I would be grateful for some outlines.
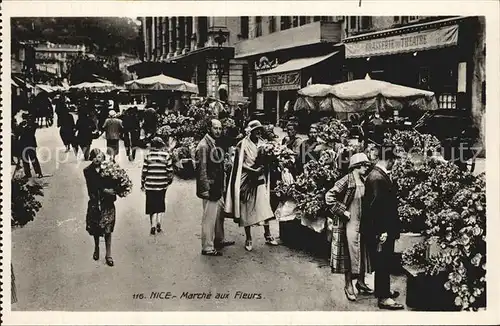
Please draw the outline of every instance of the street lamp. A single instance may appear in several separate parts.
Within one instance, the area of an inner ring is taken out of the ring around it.
[[[217,44],[217,52],[215,56],[214,55],[215,62],[213,62],[209,65],[208,69],[213,72],[215,72],[218,76],[219,81],[219,85],[222,84],[222,79],[225,69],[225,61],[223,49],[223,45],[226,41],[226,37],[221,29],[220,28],[214,38],[214,40]]]

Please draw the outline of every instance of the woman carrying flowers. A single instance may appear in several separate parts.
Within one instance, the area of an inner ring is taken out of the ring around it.
[[[264,169],[262,165],[257,164],[259,153],[259,149],[258,145],[264,128],[260,121],[254,120],[249,123],[247,128],[248,134],[237,146],[237,152],[231,173],[229,183],[229,188],[227,192],[225,204],[225,212],[236,220],[242,228],[244,226],[246,236],[245,249],[250,252],[253,248],[252,245],[251,226],[263,225],[266,244],[276,246],[278,244],[271,234],[268,221],[274,218],[274,215],[270,205],[269,181],[263,173]]]
[[[115,209],[114,202],[116,198],[115,190],[110,188],[106,188],[106,183],[101,175],[101,166],[105,157],[103,152],[98,149],[93,149],[89,155],[89,159],[93,162],[83,170],[86,181],[89,198],[86,217],[86,229],[89,234],[94,237],[95,250],[92,258],[97,261],[99,258],[99,240],[102,235],[105,239],[106,253],[105,259],[108,266],[113,266],[114,264],[111,254],[111,235],[114,229],[115,223]]]
[[[366,243],[364,237],[359,232],[362,213],[362,199],[364,195],[365,188],[363,178],[366,174],[370,166],[370,162],[364,153],[357,153],[352,156],[349,163],[349,173],[335,183],[334,187],[329,190],[324,197],[327,205],[331,206],[331,211],[334,215],[331,251],[331,258],[330,262],[332,273],[343,273],[345,276],[345,286],[344,291],[348,300],[355,301],[356,297],[352,281],[354,277],[357,278],[356,287],[360,293],[368,294],[372,294],[373,290],[368,287],[365,282],[365,273],[371,273],[369,258]]]

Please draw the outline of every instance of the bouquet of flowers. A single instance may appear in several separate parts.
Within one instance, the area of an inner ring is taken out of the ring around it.
[[[115,163],[108,161],[104,161],[101,165],[100,174],[106,184],[106,188],[110,188],[114,190],[116,195],[120,197],[125,197],[130,194],[133,186],[132,182],[125,170]]]
[[[332,119],[326,119],[318,125],[318,138],[322,141],[331,146],[337,143],[341,143],[347,138],[349,134],[349,130],[344,126],[340,120],[331,118]]]
[[[279,147],[275,147],[274,154],[276,158],[278,166],[278,170],[282,171],[286,168],[290,168],[295,165],[296,160],[296,156],[294,151],[290,149],[286,146],[277,146]]]
[[[431,151],[434,152],[440,148],[441,144],[439,140],[434,136],[429,134],[422,134],[415,130],[394,130],[394,132],[392,133],[385,134],[384,142],[388,142],[394,144],[401,151],[408,153],[409,152],[427,155],[427,151]]]
[[[159,128],[156,133],[157,135],[163,138],[168,137],[173,135],[174,131],[174,130],[171,126],[167,124],[168,125],[164,125]]]
[[[191,117],[192,118],[196,121],[203,119],[206,115],[207,113],[205,109],[203,107],[195,105],[192,105],[189,109],[187,113],[187,117]]]

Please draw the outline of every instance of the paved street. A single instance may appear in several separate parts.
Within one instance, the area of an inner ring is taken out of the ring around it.
[[[244,250],[244,232],[230,220],[226,221],[227,238],[236,240],[236,245],[225,249],[223,257],[206,257],[200,255],[200,230],[201,202],[195,196],[195,180],[175,180],[167,193],[167,213],[163,224],[165,233],[155,236],[149,236],[149,222],[144,212],[144,197],[139,188],[141,163],[129,163],[123,156],[119,162],[129,171],[134,183],[134,191],[129,197],[117,200],[117,222],[113,237],[114,268],[106,266],[104,260],[104,242],[101,243],[101,261],[92,261],[93,240],[85,230],[85,215],[87,196],[82,170],[86,164],[71,153],[60,156],[68,161],[57,165],[54,158],[42,165],[44,173],[52,176],[43,179],[47,182],[42,208],[35,220],[23,228],[14,230],[12,238],[12,253],[19,300],[12,310],[121,311],[227,310],[231,311],[254,310],[376,310],[376,299],[360,297],[357,303],[349,303],[344,296],[342,275],[331,275],[327,261],[312,258],[308,254],[291,250],[284,246],[272,247],[264,245],[263,230],[254,228],[254,251],[249,253]],[[56,128],[38,130],[37,134],[42,162],[55,153],[55,147],[62,145]],[[212,291],[212,299],[180,299],[183,292],[197,293]],[[151,291],[171,292],[178,298],[167,300],[149,299]],[[234,299],[236,291],[248,293],[261,293],[262,299]],[[395,288],[403,293],[402,303],[404,299],[404,277],[394,278]],[[215,293],[229,293],[229,299],[214,299]],[[104,149],[104,139],[94,141],[94,145]],[[133,299],[133,294],[145,293],[146,299]],[[278,225],[274,222],[272,228],[278,236]]]

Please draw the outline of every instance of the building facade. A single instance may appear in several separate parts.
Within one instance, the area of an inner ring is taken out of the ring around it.
[[[22,67],[22,73],[30,81],[34,83],[57,85],[63,81],[63,77],[67,72],[68,68],[67,64],[70,58],[76,56],[81,55],[86,53],[86,48],[84,45],[54,44],[49,42],[43,43],[27,43],[18,44],[14,53],[14,59],[18,61]]]
[[[136,70],[138,77],[145,77],[162,73],[198,84],[201,96],[217,97],[220,84],[228,85],[229,101],[239,101],[237,95],[242,93],[242,75],[244,62],[239,61],[234,59],[234,44],[243,37],[244,32],[241,27],[241,17],[140,17],[141,25],[141,34],[143,46],[142,62]]]
[[[343,16],[257,16],[249,18],[249,31],[247,40],[243,40],[236,44],[235,51],[235,58],[246,60],[248,65],[248,88],[252,108],[256,117],[270,123],[280,123],[286,115],[286,111],[292,108],[297,96],[297,91],[308,84],[317,83],[336,83],[342,81],[342,71],[343,53],[341,47],[334,46],[341,42]]]
[[[244,16],[240,17],[140,17],[143,48],[141,68],[136,69],[138,78],[163,73],[198,84],[201,96],[217,97],[220,84],[227,85],[229,101],[233,103],[248,101],[251,108],[269,116],[270,121],[278,119],[279,110],[290,98],[294,98],[296,91],[309,82],[325,80],[332,82],[336,81],[341,77],[317,72],[325,71],[324,61],[334,53],[332,45],[341,41],[341,17],[299,16]],[[293,60],[310,58],[299,63]],[[339,54],[330,60],[339,60]],[[224,35],[222,44],[220,40],[220,34]],[[312,75],[319,76],[317,80],[312,79]],[[264,106],[270,111],[265,113]],[[288,66],[281,67],[288,61]]]
[[[344,25],[345,68],[348,80],[364,78],[367,73],[371,78],[422,89],[430,90],[435,93],[439,108],[469,110],[480,127],[485,105],[485,85],[484,62],[485,58],[484,17],[447,17],[425,16],[354,16],[345,18]]]

